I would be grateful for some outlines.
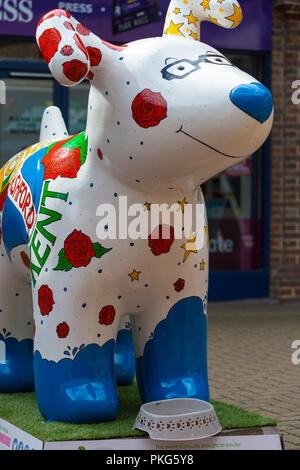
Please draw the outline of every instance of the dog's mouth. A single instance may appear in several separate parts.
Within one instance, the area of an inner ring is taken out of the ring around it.
[[[201,144],[223,156],[231,158],[238,159],[247,158],[244,156],[236,156],[230,155],[220,151],[217,149],[208,144],[193,136],[183,130],[183,126],[181,125],[180,129],[174,132],[177,133],[181,133],[194,140],[200,143]]]

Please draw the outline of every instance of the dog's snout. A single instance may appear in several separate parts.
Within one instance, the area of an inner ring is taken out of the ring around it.
[[[261,123],[264,123],[270,116],[272,112],[273,108],[273,101],[272,96],[269,90],[263,85],[259,83],[252,83],[250,84],[245,84],[238,86],[232,90],[230,94],[230,98],[233,104],[239,108],[247,114]]]

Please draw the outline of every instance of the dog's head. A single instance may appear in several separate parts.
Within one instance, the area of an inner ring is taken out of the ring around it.
[[[97,146],[104,164],[110,165],[134,181],[152,185],[160,181],[173,187],[189,180],[191,185],[198,184],[254,153],[265,141],[271,129],[273,118],[273,103],[271,93],[255,79],[231,64],[224,55],[212,47],[198,41],[201,21],[208,20],[228,28],[236,26],[241,20],[241,10],[237,0],[202,0],[204,2],[172,0],[167,14],[163,37],[140,40],[118,47],[103,41],[80,24],[64,10],[54,10],[43,17],[37,29],[37,41],[54,77],[63,85],[74,86],[88,76],[91,81],[87,128],[91,145]]]

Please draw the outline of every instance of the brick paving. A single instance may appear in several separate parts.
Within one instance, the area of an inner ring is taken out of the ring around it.
[[[278,430],[283,433],[286,449],[300,449],[300,366],[292,363],[291,356],[294,351],[291,347],[293,340],[300,340],[300,304],[290,304],[278,303],[269,299],[218,303],[210,303],[208,307],[208,367],[211,398],[233,404],[243,408],[278,420]]]

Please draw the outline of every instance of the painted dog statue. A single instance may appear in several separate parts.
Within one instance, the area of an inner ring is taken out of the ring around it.
[[[167,13],[163,36],[136,41],[123,46],[116,46],[100,39],[63,10],[52,10],[42,18],[37,29],[37,42],[53,76],[61,85],[72,86],[87,78],[91,83],[88,107],[86,131],[74,136],[68,135],[55,108],[46,109],[42,124],[41,141],[12,158],[2,169],[0,205],[2,226],[0,316],[0,391],[6,391],[5,384],[12,383],[10,391],[19,390],[32,380],[32,339],[34,334],[33,370],[37,401],[42,414],[46,419],[77,422],[97,422],[115,419],[118,408],[114,363],[114,349],[121,318],[129,314],[130,320],[123,321],[121,330],[132,329],[135,351],[138,386],[143,402],[181,397],[209,399],[206,356],[207,295],[208,281],[208,230],[205,215],[200,230],[193,231],[191,226],[178,228],[174,222],[153,224],[152,211],[162,204],[177,217],[183,218],[189,205],[204,206],[200,185],[208,179],[254,153],[265,141],[270,133],[273,117],[273,103],[271,93],[255,79],[237,68],[214,48],[200,42],[200,23],[206,19],[226,28],[235,28],[243,17],[237,0],[214,0],[194,1],[172,0]],[[140,217],[127,227],[123,220],[123,214]],[[147,224],[149,228],[146,237],[139,237],[138,225]]]

